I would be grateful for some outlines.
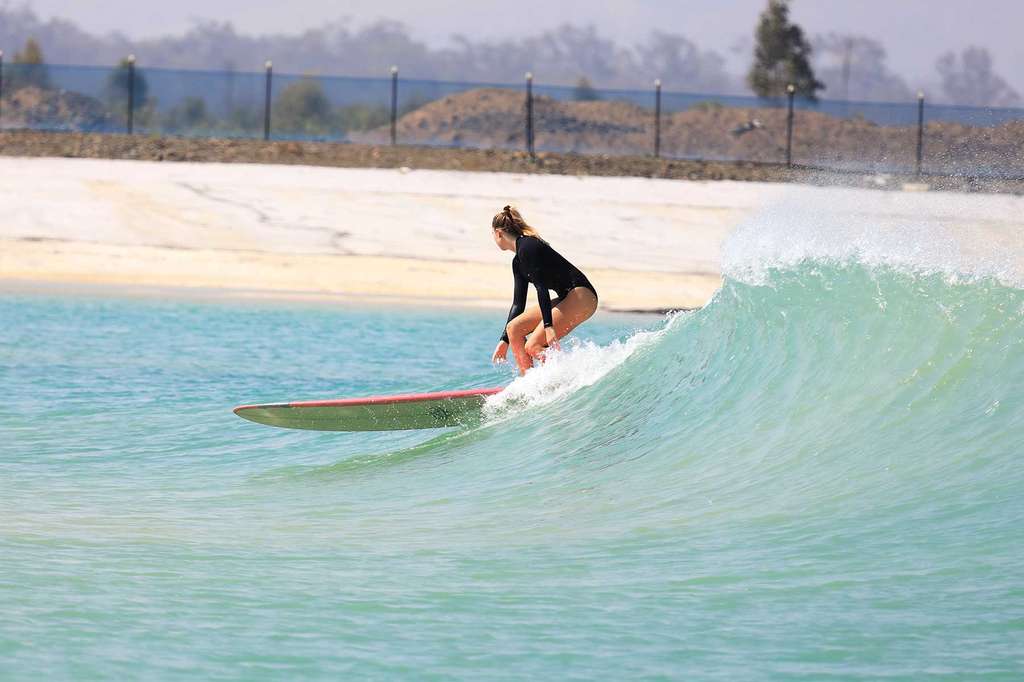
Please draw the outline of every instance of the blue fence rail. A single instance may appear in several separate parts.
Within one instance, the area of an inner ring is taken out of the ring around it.
[[[752,97],[662,91],[659,85],[630,91],[544,85],[529,79],[520,84],[470,83],[401,79],[396,68],[381,79],[275,73],[269,61],[262,71],[202,71],[149,68],[129,58],[116,67],[9,64],[0,59],[0,128],[137,134],[403,144],[623,155],[656,155],[664,158],[780,162],[856,171],[936,173],[994,177],[1024,177],[1024,109],[1001,109],[930,104],[924,97],[905,103],[810,101],[793,97],[769,100]]]

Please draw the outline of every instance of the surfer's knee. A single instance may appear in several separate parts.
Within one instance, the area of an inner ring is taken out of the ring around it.
[[[526,343],[526,352],[533,357],[537,357],[542,354],[546,347],[542,334],[540,338],[534,338],[538,336],[536,333],[531,335],[530,339]]]
[[[515,340],[521,340],[531,331],[533,326],[528,319],[524,319],[523,316],[518,316],[506,324],[506,332],[510,341]]]

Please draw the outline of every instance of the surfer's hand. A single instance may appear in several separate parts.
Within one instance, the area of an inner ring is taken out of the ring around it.
[[[558,342],[558,338],[556,333],[553,327],[546,327],[545,330],[546,343],[548,347],[553,348],[556,350],[560,350],[560,346]]]
[[[509,344],[504,341],[499,341],[492,357],[492,363],[502,363],[506,362]]]

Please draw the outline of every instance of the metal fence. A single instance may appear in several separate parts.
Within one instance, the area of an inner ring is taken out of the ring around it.
[[[922,92],[914,102],[892,103],[805,100],[792,95],[777,100],[708,94],[663,92],[659,81],[644,89],[617,90],[541,85],[529,73],[522,84],[469,83],[400,79],[397,67],[381,79],[275,73],[269,61],[262,71],[201,71],[146,68],[129,56],[117,67],[5,64],[0,52],[0,128],[138,134],[423,145],[480,148],[522,149],[532,154],[549,151],[588,154],[659,156],[665,158],[787,163],[840,170],[1005,177],[1024,177],[1024,109],[997,109],[929,104]]]

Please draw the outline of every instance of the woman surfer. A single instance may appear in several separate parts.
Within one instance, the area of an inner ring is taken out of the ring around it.
[[[515,208],[507,206],[492,219],[493,238],[499,249],[516,252],[511,264],[514,277],[514,295],[506,326],[492,358],[492,362],[504,362],[510,345],[521,375],[532,367],[534,358],[543,360],[544,348],[549,347],[559,348],[558,340],[592,316],[597,309],[598,301],[596,290],[584,274],[556,251],[526,222]],[[538,306],[525,310],[528,283],[532,283],[536,289]],[[554,290],[559,296],[552,302],[548,289]]]

